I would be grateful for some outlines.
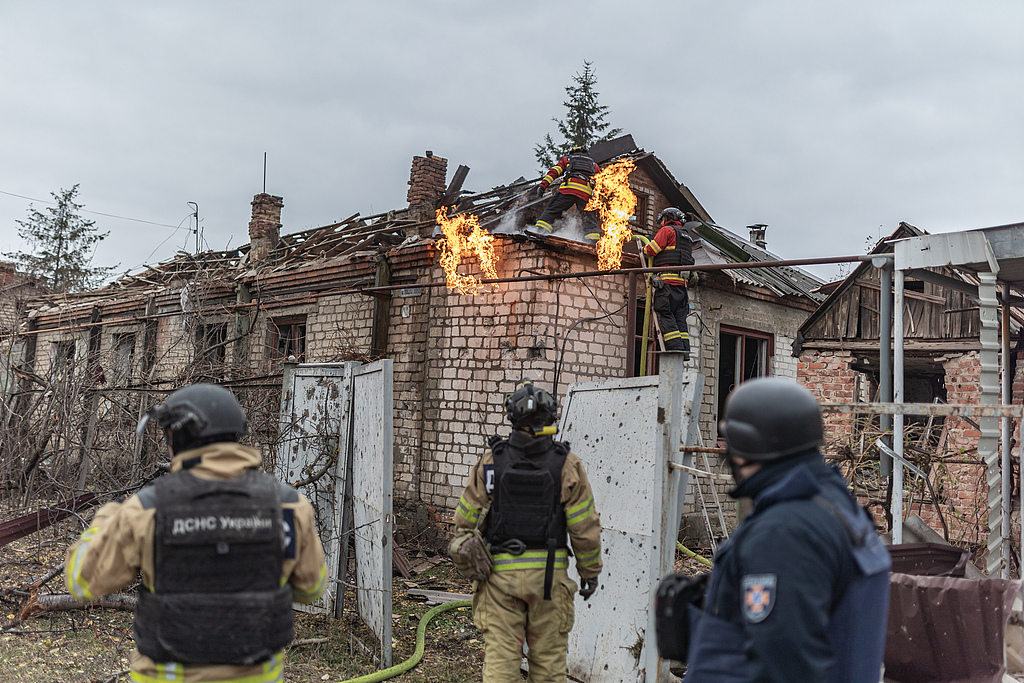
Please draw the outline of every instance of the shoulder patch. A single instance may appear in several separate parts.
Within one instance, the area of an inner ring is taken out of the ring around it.
[[[296,556],[296,532],[294,518],[294,509],[288,508],[282,510],[282,533],[283,537],[282,542],[285,559],[294,559]]]
[[[746,621],[750,623],[759,623],[768,617],[775,603],[777,590],[777,576],[773,574],[750,574],[742,577],[741,583],[742,597],[742,613]]]
[[[495,487],[495,473],[493,464],[483,465],[484,483],[484,487],[487,494],[492,495]]]

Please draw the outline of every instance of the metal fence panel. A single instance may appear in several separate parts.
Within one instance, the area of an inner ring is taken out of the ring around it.
[[[391,666],[392,587],[393,467],[393,427],[392,422],[393,360],[383,359],[355,369],[353,374],[352,449],[353,528],[356,552],[356,570],[358,579],[357,602],[360,616],[380,640],[383,667]]]
[[[328,587],[323,597],[311,605],[296,605],[296,609],[316,613],[326,613],[332,608],[337,592],[337,580],[341,540],[339,535],[342,507],[335,493],[336,487],[344,492],[345,463],[340,461],[338,435],[342,425],[347,423],[350,406],[352,370],[359,362],[332,364],[285,364],[282,389],[278,447],[275,474],[282,482],[294,483],[322,474],[316,481],[300,487],[300,491],[309,499],[315,510],[317,529],[327,555]]]
[[[693,403],[703,384],[703,378],[695,373],[666,375],[576,384],[570,387],[565,400],[560,427],[560,438],[570,442],[572,450],[583,460],[602,521],[603,568],[598,591],[590,601],[576,600],[576,622],[569,638],[568,674],[585,683],[638,682],[651,667],[661,673],[662,666],[653,650],[654,634],[650,632],[650,608],[658,581],[670,570],[687,479],[669,471],[668,461],[689,464],[690,457],[679,454],[679,445],[693,440],[682,435],[695,429],[698,406]],[[674,420],[667,411],[669,400],[679,413]],[[657,673],[646,680],[656,680]]]

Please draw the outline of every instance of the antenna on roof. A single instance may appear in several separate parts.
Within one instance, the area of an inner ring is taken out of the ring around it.
[[[267,159],[267,152],[264,153],[263,177],[263,193],[266,194],[266,181]]]

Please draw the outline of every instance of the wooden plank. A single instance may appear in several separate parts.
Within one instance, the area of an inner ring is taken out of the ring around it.
[[[470,600],[473,596],[469,594],[455,593],[422,589],[410,589],[405,592],[408,597],[425,599],[429,603],[434,603],[438,604],[463,600]]]

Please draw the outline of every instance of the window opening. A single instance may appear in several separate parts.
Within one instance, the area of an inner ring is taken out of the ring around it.
[[[773,335],[766,333],[724,326],[720,327],[719,342],[718,377],[718,414],[723,415],[726,398],[736,386],[747,380],[768,375],[768,360],[773,353]]]

